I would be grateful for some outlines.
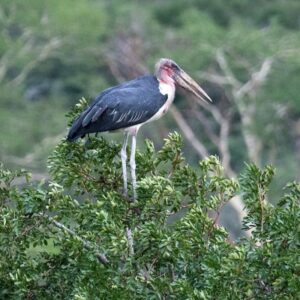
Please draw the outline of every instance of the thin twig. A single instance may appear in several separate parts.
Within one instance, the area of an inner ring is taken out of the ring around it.
[[[229,83],[235,88],[240,86],[240,83],[234,75],[225,57],[223,50],[219,49],[217,52],[216,56],[216,60],[219,65],[220,68],[225,75]]]
[[[55,226],[63,231],[67,232],[70,235],[74,237],[82,243],[85,249],[95,251],[94,247],[90,241],[85,240],[76,234],[75,231],[72,230],[67,227],[63,224],[57,221],[53,218],[47,215],[40,213],[41,214],[36,214],[40,217],[46,218],[47,219]],[[109,262],[109,261],[105,255],[96,251],[94,254],[97,258],[103,265],[107,265]]]
[[[260,69],[256,72],[255,72],[251,75],[251,79],[244,84],[241,88],[236,91],[235,95],[237,99],[243,98],[246,94],[250,94],[256,91],[266,80],[271,71],[272,65],[274,61],[273,58],[266,58],[261,65]]]

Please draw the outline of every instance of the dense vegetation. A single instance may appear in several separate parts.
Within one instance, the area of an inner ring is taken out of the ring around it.
[[[152,142],[146,141],[146,151],[137,153],[138,168],[138,202],[133,202],[122,196],[121,162],[118,154],[120,146],[103,138],[91,138],[89,144],[80,143],[72,144],[62,141],[56,148],[49,160],[49,167],[53,178],[48,185],[30,183],[26,171],[12,172],[2,167],[0,174],[0,287],[0,298],[6,299],[296,299],[300,294],[299,281],[300,269],[299,252],[300,184],[289,183],[277,206],[268,205],[268,188],[275,172],[270,166],[261,170],[250,164],[238,180],[227,179],[217,158],[213,156],[201,161],[195,169],[187,164],[181,152],[182,138],[175,133],[169,136],[161,150],[156,153]],[[241,194],[249,213],[242,224],[245,230],[252,230],[253,236],[249,240],[231,241],[225,229],[218,226],[219,211],[226,202],[237,194]],[[16,186],[13,181],[25,175],[29,183],[23,188]]]

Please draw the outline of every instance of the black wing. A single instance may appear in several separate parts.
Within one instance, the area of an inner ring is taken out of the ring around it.
[[[84,111],[80,115],[73,124],[69,132],[67,139],[71,141],[90,133],[109,131],[124,128],[143,123],[150,119],[161,107],[167,101],[167,95],[162,95],[159,90],[159,83],[154,76],[143,76],[136,79],[108,89],[104,91],[96,97],[95,101]]]

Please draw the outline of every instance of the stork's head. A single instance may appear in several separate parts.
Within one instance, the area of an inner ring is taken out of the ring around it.
[[[212,102],[211,98],[207,95],[205,91],[182,69],[173,60],[165,58],[161,58],[157,63],[155,67],[155,74],[158,79],[159,80],[171,85],[177,84],[187,90],[191,92],[196,96],[205,102],[208,101]]]

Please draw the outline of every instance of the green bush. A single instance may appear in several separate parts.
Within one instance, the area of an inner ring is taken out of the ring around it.
[[[134,203],[122,195],[122,185],[121,162],[119,156],[120,145],[102,138],[90,138],[89,143],[80,142],[70,143],[63,141],[57,146],[48,163],[52,181],[38,184],[31,182],[26,171],[12,172],[1,166],[0,179],[0,299],[296,299],[300,294],[299,283],[300,268],[299,251],[300,242],[299,227],[300,210],[299,206],[300,184],[294,183],[288,184],[277,206],[270,205],[267,201],[268,188],[275,171],[270,167],[260,170],[253,165],[247,166],[246,172],[237,180],[226,178],[218,159],[212,156],[200,162],[197,169],[191,167],[186,163],[181,151],[182,139],[177,133],[172,133],[160,151],[156,152],[151,141],[147,141],[144,153],[137,151],[138,201]],[[218,213],[221,207],[235,195],[241,195],[249,212],[243,224],[245,230],[252,229],[252,238],[231,242],[224,228],[218,226]],[[28,181],[21,186],[15,184],[16,179],[24,178]],[[216,213],[214,218],[210,217],[212,211]]]

